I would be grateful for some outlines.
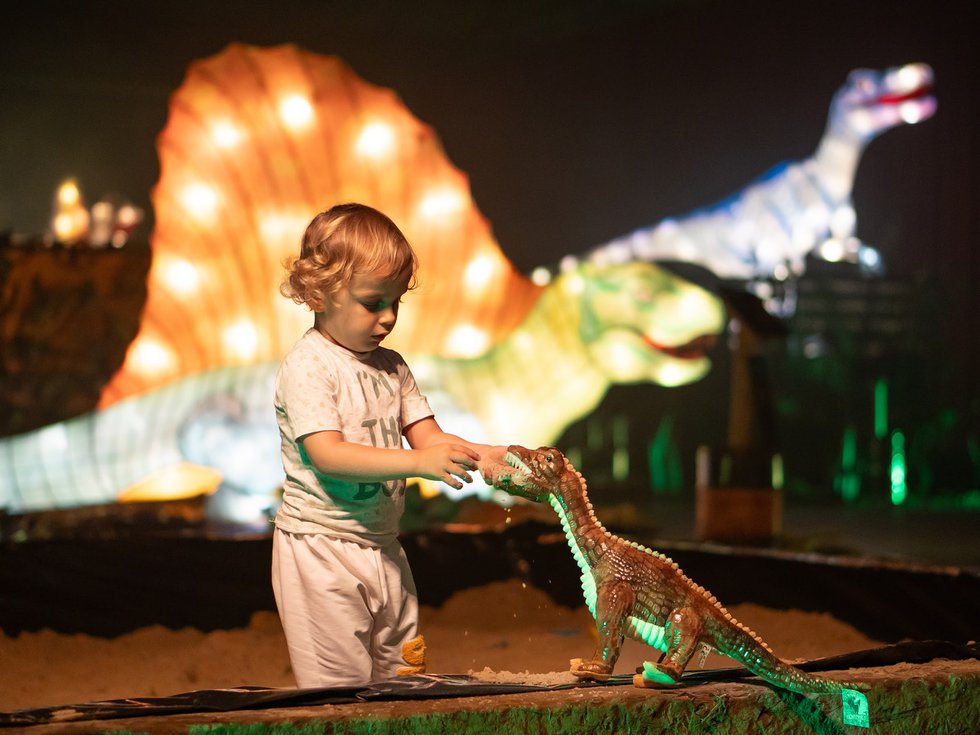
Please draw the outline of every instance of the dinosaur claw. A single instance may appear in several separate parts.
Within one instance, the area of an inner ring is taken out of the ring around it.
[[[585,662],[580,658],[570,659],[570,671],[576,678],[598,681],[607,681],[611,675],[611,671],[605,672],[597,670],[596,665],[590,662]]]

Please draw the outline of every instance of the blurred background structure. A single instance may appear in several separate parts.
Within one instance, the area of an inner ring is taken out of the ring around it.
[[[166,121],[169,99],[192,61],[213,55],[232,42],[267,44],[291,42],[317,53],[339,55],[367,82],[395,90],[415,116],[435,130],[451,162],[468,176],[472,196],[507,259],[522,273],[728,196],[778,163],[810,155],[824,130],[829,100],[851,70],[922,61],[934,67],[939,111],[921,125],[898,127],[870,144],[859,166],[853,197],[859,238],[882,254],[884,270],[872,274],[853,263],[814,263],[793,284],[794,309],[782,321],[782,334],[761,340],[748,360],[761,420],[779,455],[779,481],[788,504],[975,508],[980,490],[980,360],[973,320],[980,309],[977,212],[977,56],[966,2],[896,8],[890,3],[796,5],[693,1],[648,3],[427,4],[424,13],[398,3],[284,3],[271,12],[263,4],[101,3],[94,9],[41,2],[25,9],[18,34],[0,49],[0,92],[7,112],[0,121],[1,433],[12,435],[85,413],[95,406],[103,387],[121,363],[143,307],[150,235],[156,223],[150,193],[160,176],[155,142]],[[736,342],[730,330],[711,350],[712,370],[696,383],[668,388],[649,384],[612,386],[594,412],[569,426],[556,443],[575,457],[607,503],[682,505],[693,498],[696,448],[727,446]],[[45,247],[58,185],[73,177],[86,200],[143,213],[126,221],[124,246],[110,235],[102,248]],[[682,275],[713,285],[705,273],[692,268]]]

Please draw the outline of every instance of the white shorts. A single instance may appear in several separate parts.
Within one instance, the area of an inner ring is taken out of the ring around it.
[[[418,629],[418,603],[414,581],[404,552],[397,540],[383,548],[370,547],[320,534],[292,534],[275,528],[273,541],[272,584],[295,678],[300,688],[358,686],[404,674],[424,672],[424,648]]]

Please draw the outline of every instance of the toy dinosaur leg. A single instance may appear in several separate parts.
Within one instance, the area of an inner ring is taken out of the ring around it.
[[[667,649],[663,660],[659,663],[644,662],[642,674],[634,675],[633,684],[639,687],[658,687],[675,685],[680,681],[684,668],[696,650],[702,627],[701,619],[692,608],[681,608],[675,610],[670,614],[666,625]]]
[[[601,586],[597,591],[595,614],[598,639],[597,649],[591,660],[571,659],[571,673],[580,678],[603,681],[609,678],[618,659],[623,641],[627,616],[632,609],[636,597],[631,587],[626,582]]]

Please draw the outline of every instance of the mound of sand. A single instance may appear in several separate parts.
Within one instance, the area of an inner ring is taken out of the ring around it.
[[[171,630],[158,625],[143,628],[113,639],[61,634],[48,630],[0,639],[0,711],[134,697],[163,696],[188,691],[239,686],[294,687],[279,619],[273,612],[256,612],[247,628],[206,632],[193,629]],[[470,674],[480,679],[541,685],[571,682],[569,659],[591,655],[595,641],[594,625],[587,609],[558,606],[539,590],[513,580],[460,591],[438,608],[422,607],[421,616],[430,673]],[[800,660],[834,655],[882,645],[827,614],[770,609],[750,604],[729,607],[735,617],[758,633],[785,660]],[[628,673],[659,652],[627,640],[615,673]],[[707,669],[733,666],[729,659],[711,654],[706,661]]]

